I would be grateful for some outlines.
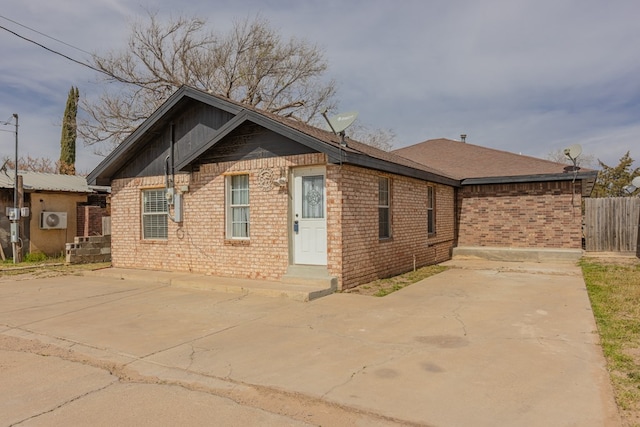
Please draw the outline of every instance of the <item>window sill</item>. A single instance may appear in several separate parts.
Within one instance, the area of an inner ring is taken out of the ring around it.
[[[140,242],[143,244],[147,244],[154,245],[158,244],[160,245],[164,245],[168,244],[168,239],[140,239]]]
[[[227,246],[240,246],[238,247],[250,246],[250,240],[248,239],[225,239],[224,241],[224,245]]]

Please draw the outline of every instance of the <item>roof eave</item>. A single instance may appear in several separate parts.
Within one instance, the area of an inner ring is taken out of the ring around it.
[[[324,153],[328,156],[330,162],[338,162],[342,155],[342,150],[338,147],[330,144],[317,138],[295,129],[280,123],[270,118],[248,110],[248,113],[251,121],[255,123],[290,139],[316,151]]]
[[[468,178],[461,181],[462,186],[474,185],[497,184],[507,184],[516,183],[537,182],[562,181],[567,181],[578,180],[585,181],[585,185],[583,191],[583,196],[587,197],[590,195],[598,173],[597,171],[584,171],[586,172],[547,174],[511,176],[486,177],[480,178]]]
[[[396,163],[376,158],[349,148],[332,144],[280,123],[270,118],[248,110],[249,120],[268,129],[280,134],[317,151],[325,153],[327,155],[329,163],[338,164],[346,163],[387,172],[457,187],[460,187],[460,181],[439,175],[419,169],[413,168]]]
[[[246,122],[254,123],[288,138],[316,151],[326,153],[330,162],[337,161],[341,158],[340,149],[315,138],[248,109],[242,109],[235,117],[225,124],[213,138],[199,150],[183,160],[180,164],[176,165],[177,170],[183,170],[208,150],[214,146],[233,131]]]
[[[369,156],[365,154],[357,153],[350,153],[344,152],[342,158],[331,163],[345,163],[395,174],[451,186],[456,187],[461,187],[461,181],[423,170],[410,167]]]
[[[173,94],[155,111],[102,161],[87,177],[87,181],[89,185],[99,185],[110,180],[110,174],[115,173],[115,169],[120,166],[116,161],[131,151],[135,150],[138,139],[144,135],[185,97],[188,97],[201,102],[220,108],[233,114],[237,114],[244,109],[230,102],[227,102],[220,98],[209,96],[205,93],[186,86],[182,86]]]
[[[248,119],[247,110],[241,112],[219,128],[215,136],[206,144],[196,151],[192,153],[182,161],[175,166],[177,170],[183,170],[192,163],[199,157],[234,130],[236,129]]]
[[[30,186],[23,186],[23,191],[26,193],[44,192],[63,193],[68,193],[89,194],[93,192],[92,188],[83,189],[59,188],[46,188]],[[0,190],[9,190],[13,191],[15,189],[12,187],[7,187],[1,186]]]

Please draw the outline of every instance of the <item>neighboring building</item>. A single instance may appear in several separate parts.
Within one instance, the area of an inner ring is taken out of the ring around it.
[[[564,249],[571,256],[580,255],[583,243],[582,224],[582,198],[590,195],[597,176],[596,171],[578,169],[574,171],[574,166],[488,148],[449,139],[435,139],[397,150],[393,152],[430,167],[436,168],[461,181],[461,187],[457,194],[458,239],[456,253],[480,253],[484,255],[517,259],[519,254],[526,259],[545,257],[545,248],[550,258],[559,257]],[[526,249],[536,249],[536,251],[522,251]]]
[[[119,267],[197,272],[213,275],[287,281],[298,273],[333,277],[340,290],[449,259],[456,243],[508,246],[508,234],[494,242],[474,225],[485,222],[485,209],[501,209],[506,217],[514,206],[492,206],[472,208],[467,202],[479,191],[487,194],[489,185],[497,185],[494,191],[500,192],[502,183],[468,180],[416,156],[385,152],[294,120],[263,112],[245,105],[183,86],[90,173],[87,179],[90,184],[111,185],[112,266]],[[574,236],[581,229],[571,208],[570,238],[561,237],[552,243],[553,247],[579,248]],[[545,246],[530,237],[522,239],[514,237],[514,245]],[[565,195],[569,186],[564,179],[549,193]],[[549,222],[550,238],[556,239],[555,229],[564,225]],[[580,187],[584,173],[579,173],[575,185]],[[517,181],[507,183],[519,192]],[[464,233],[477,234],[465,238]]]
[[[77,231],[77,206],[87,202],[88,195],[94,192],[88,186],[85,178],[80,176],[51,174],[26,171],[20,171],[19,174],[22,178],[23,195],[22,206],[27,207],[30,215],[21,217],[20,226],[21,243],[23,254],[32,253],[41,253],[51,256],[59,256],[64,254],[66,243],[73,241]],[[13,256],[10,238],[10,224],[8,208],[14,207],[14,171],[2,171],[0,175],[0,243],[6,258]]]

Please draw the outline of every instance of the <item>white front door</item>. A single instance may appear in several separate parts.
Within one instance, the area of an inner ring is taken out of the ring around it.
[[[325,167],[306,167],[294,169],[294,201],[293,206],[294,264],[327,265],[327,248]]]

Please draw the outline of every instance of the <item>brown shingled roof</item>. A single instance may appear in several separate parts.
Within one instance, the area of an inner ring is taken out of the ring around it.
[[[361,154],[378,159],[389,162],[428,172],[448,178],[457,179],[452,175],[444,171],[440,168],[420,162],[414,161],[407,157],[379,149],[362,142],[357,141],[347,137],[346,140],[347,146],[342,148],[344,151]],[[281,116],[255,107],[232,100],[220,95],[211,95],[221,98],[242,108],[258,113],[275,121],[335,147],[341,147],[342,138],[330,131],[322,129],[293,118]]]
[[[410,159],[394,153],[382,150],[362,142],[357,141],[347,137],[345,141],[347,145],[343,150],[355,153],[363,154],[374,158],[433,173],[444,177],[453,178],[451,174],[446,173],[436,167],[422,163],[416,162]],[[336,146],[340,146],[342,140],[340,136],[336,135],[332,132],[321,129],[299,121],[269,113],[266,115],[279,122],[324,142]]]
[[[448,175],[460,180],[472,178],[505,177],[557,174],[566,173],[572,166],[532,157],[484,147],[463,142],[442,138],[427,141],[393,151],[393,153],[411,159],[424,165],[444,171]]]

